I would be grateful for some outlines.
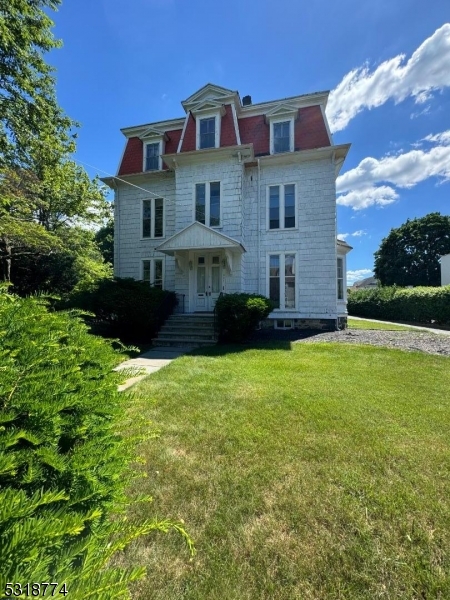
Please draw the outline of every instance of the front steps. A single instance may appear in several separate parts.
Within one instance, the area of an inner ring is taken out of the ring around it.
[[[152,340],[153,344],[159,346],[166,346],[183,347],[187,346],[196,347],[214,345],[216,341],[214,330],[214,316],[211,314],[177,314],[169,317],[159,332],[158,337]]]

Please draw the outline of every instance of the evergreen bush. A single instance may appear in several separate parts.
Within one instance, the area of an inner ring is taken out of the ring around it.
[[[217,322],[219,340],[223,342],[239,342],[249,337],[257,327],[260,321],[266,318],[274,308],[273,303],[265,296],[240,293],[222,295],[218,299],[215,307]]]
[[[96,321],[108,324],[109,330],[109,335],[133,342],[141,341],[148,342],[157,335],[158,330],[175,308],[177,300],[174,292],[159,289],[144,282],[126,278],[118,278],[114,279],[101,279],[88,289],[72,293],[61,306],[78,308],[93,313]]]
[[[373,289],[366,289],[355,291],[348,295],[348,311],[350,315],[372,318],[410,322],[427,323],[450,324],[450,286],[438,287],[428,287],[400,288],[395,286],[387,287],[380,287]]]
[[[118,375],[111,371],[120,359],[107,342],[88,333],[86,325],[73,314],[48,311],[43,301],[35,298],[22,299],[10,295],[0,288],[0,598],[4,592],[6,582],[27,583],[54,582],[65,583],[69,598],[76,600],[87,598],[106,600],[110,598],[129,598],[128,583],[143,574],[141,567],[127,571],[106,567],[111,556],[137,536],[155,530],[166,531],[174,527],[191,543],[182,527],[169,521],[149,521],[137,526],[128,523],[120,512],[127,504],[126,489],[134,472],[129,465],[135,460],[136,440],[119,434],[120,427],[126,428],[126,396],[117,392]]]

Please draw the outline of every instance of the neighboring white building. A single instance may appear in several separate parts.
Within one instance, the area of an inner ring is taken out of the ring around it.
[[[448,255],[445,255],[440,258],[441,270],[441,286],[450,285],[450,254],[446,254]]]
[[[259,293],[271,298],[278,306],[270,316],[277,327],[299,327],[312,326],[333,328],[346,322],[346,255],[352,248],[345,242],[336,240],[336,179],[351,145],[333,145],[325,114],[328,91],[254,104],[248,95],[241,101],[238,92],[208,84],[181,103],[186,114],[183,118],[125,128],[121,130],[127,139],[117,175],[103,179],[115,192],[115,275],[143,280],[184,295],[185,313],[212,311],[219,294],[236,292]]]

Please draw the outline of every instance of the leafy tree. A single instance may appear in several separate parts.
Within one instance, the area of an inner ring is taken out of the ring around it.
[[[97,180],[90,180],[86,172],[70,158],[76,144],[70,130],[77,124],[63,114],[56,100],[53,70],[44,60],[45,53],[61,45],[51,34],[52,21],[45,12],[49,9],[56,10],[61,0],[1,0],[0,5],[0,271],[6,280],[13,280],[16,291],[27,289],[27,293],[44,289],[52,291],[51,283],[62,278],[65,282],[53,291],[63,291],[71,280],[70,290],[78,283],[77,274],[105,277],[109,273],[93,241],[93,235],[80,233],[80,228],[92,228],[103,223],[110,216],[109,205]],[[33,274],[25,282],[20,279],[27,272]],[[36,282],[30,289],[31,278]]]
[[[53,22],[47,14],[48,9],[57,10],[61,0],[1,0],[0,7],[0,166],[29,167],[33,161],[31,157],[37,145],[42,149],[51,148],[53,153],[62,154],[72,151],[74,146],[70,128],[76,124],[64,114],[56,99],[53,68],[44,61],[43,54],[62,45],[51,33]]]
[[[382,240],[380,247],[375,254],[375,275],[382,285],[415,286],[440,286],[440,267],[439,260],[440,256],[450,253],[450,216],[445,216],[437,212],[428,214],[424,217],[406,221],[401,227],[392,229],[388,236]]]
[[[114,265],[114,221],[110,220],[107,224],[96,232],[95,237],[96,242],[99,248],[105,262]]]

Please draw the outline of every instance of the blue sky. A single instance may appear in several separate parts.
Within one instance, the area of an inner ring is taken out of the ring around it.
[[[450,215],[450,0],[379,0],[372,2],[353,0],[300,2],[293,0],[230,0],[221,3],[201,0],[80,0],[64,1],[59,11],[53,14],[56,36],[63,40],[63,48],[52,52],[48,61],[57,68],[58,100],[69,116],[81,123],[76,157],[91,175],[115,174],[125,141],[119,129],[126,126],[184,116],[180,102],[208,82],[251,95],[254,103],[323,90],[332,91],[327,111],[336,144],[349,142],[353,144],[338,180],[338,231],[355,248],[348,256],[349,283],[371,274],[373,255],[384,236],[407,220],[435,211]]]

